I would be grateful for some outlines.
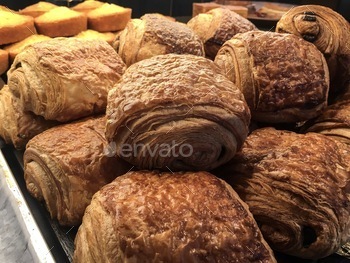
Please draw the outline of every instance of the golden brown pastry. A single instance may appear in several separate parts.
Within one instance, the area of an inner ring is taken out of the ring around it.
[[[101,32],[117,31],[122,30],[126,27],[127,23],[130,21],[131,17],[132,10],[130,8],[126,8],[113,4],[105,3],[97,8],[87,13],[88,23],[88,28]]]
[[[236,34],[245,32],[258,29],[253,23],[236,13],[226,8],[221,7],[213,9],[206,13],[197,15],[190,20],[187,24],[200,38],[204,44],[206,56],[212,59],[214,59],[218,51],[225,42],[230,39]]]
[[[118,37],[114,46],[117,51],[125,63],[129,66],[134,63],[153,56],[171,53],[182,54],[191,54],[200,56],[204,56],[204,49],[203,44],[193,31],[184,24],[177,22],[170,21],[170,20],[157,14],[147,14],[138,19],[132,19]]]
[[[25,47],[31,44],[47,40],[51,39],[51,38],[47,36],[34,34],[28,37],[23,40],[18,42],[4,47],[4,48],[9,54],[11,64],[12,64],[17,54],[24,50]]]
[[[10,10],[0,10],[0,45],[8,44],[17,42],[22,40],[31,35],[36,33],[36,30],[34,26],[34,19],[30,16],[21,15],[11,11]]]
[[[28,191],[37,199],[44,202],[52,218],[56,218],[61,225],[70,226],[77,225],[80,223],[86,207],[90,202],[93,194],[99,190],[102,186],[110,182],[118,176],[127,172],[132,166],[117,158],[106,155],[107,143],[104,136],[105,120],[104,116],[97,118],[92,118],[73,123],[58,126],[48,130],[32,138],[27,145],[24,155],[24,175]]]
[[[350,147],[321,134],[312,133],[298,134],[288,131],[281,131],[270,128],[257,129],[248,136],[240,152],[227,164],[223,166],[214,174],[221,174],[239,195],[248,205],[258,224],[264,237],[273,249],[288,254],[303,258],[314,259],[325,257],[333,253],[350,238]]]
[[[276,32],[281,32],[290,33],[299,36],[312,43],[325,55],[329,67],[331,82],[331,91],[338,91],[350,84],[350,26],[347,20],[338,13],[327,7],[316,5],[301,5],[293,8],[284,15],[279,21],[276,28]]]
[[[309,132],[315,132],[330,136],[337,140],[341,141],[350,145],[350,92],[349,92],[343,96],[344,97],[333,104],[327,107],[318,118],[311,120],[304,125],[303,129]]]
[[[251,110],[253,120],[269,123],[279,123],[303,121],[318,116],[327,104],[329,85],[329,74],[327,64],[321,52],[313,45],[293,35],[259,31],[252,31],[235,35],[232,39],[226,42],[217,54],[215,61],[223,70],[231,81],[235,83],[242,91]]]
[[[79,34],[74,37],[86,39],[101,39],[105,41],[109,44],[112,45],[114,40],[116,36],[116,34],[112,32],[106,32],[102,33],[94,30],[88,29],[88,30],[80,32]]]
[[[49,2],[39,1],[38,3],[31,5],[30,5],[19,11],[21,15],[26,15],[30,16],[34,18],[39,16],[57,7],[59,7],[58,6]]]
[[[111,46],[103,40],[89,40],[73,38],[58,38],[33,44],[17,55],[13,64],[8,73],[8,84],[15,95],[21,98],[24,106],[24,110],[33,112],[37,115],[40,115],[49,120],[57,120],[63,122],[76,119],[96,113],[104,112],[107,101],[107,93],[115,84],[119,80],[125,69],[125,65]]]
[[[158,56],[136,63],[129,67],[118,83],[108,94],[106,137],[109,142],[116,144],[116,153],[121,157],[141,169],[188,170],[210,170],[230,160],[243,143],[248,133],[248,127],[250,119],[250,113],[242,94],[235,85],[222,74],[220,68],[207,58],[191,55],[166,54]]]
[[[87,18],[85,14],[75,11],[63,6],[58,7],[54,8],[47,12],[35,18],[35,25],[37,29],[39,34],[45,35],[51,37],[61,37],[74,36],[82,31],[87,30]]]
[[[13,144],[15,148],[20,150],[24,149],[28,141],[36,135],[49,128],[59,123],[52,121],[46,121],[42,116],[38,116],[30,112],[23,111],[23,108],[19,99],[20,98],[15,97],[6,84],[0,91],[0,137],[2,137],[7,144]]]
[[[264,240],[246,204],[242,202],[238,196],[227,183],[206,172],[168,173],[162,173],[147,171],[130,172],[116,179],[95,194],[84,215],[83,222],[78,231],[75,242],[74,262],[190,262],[249,262],[264,263],[276,262],[272,252]]]

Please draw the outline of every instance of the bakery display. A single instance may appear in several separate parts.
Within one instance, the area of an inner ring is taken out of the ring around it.
[[[294,35],[259,31],[252,31],[238,34],[224,44],[216,56],[215,61],[222,69],[230,80],[234,82],[243,93],[251,111],[253,120],[269,123],[282,123],[303,121],[318,116],[327,105],[329,86],[329,73],[326,61],[321,52],[312,44]]]
[[[80,224],[86,206],[89,204],[93,194],[99,190],[102,186],[110,182],[118,176],[124,174],[132,167],[118,158],[111,157],[105,154],[107,143],[104,136],[105,117],[99,117],[97,118],[91,118],[73,123],[63,125],[52,128],[34,137],[29,142],[24,153],[24,175],[28,191],[37,199],[44,202],[52,218],[56,218],[61,225],[71,226]]]
[[[42,116],[38,116],[32,113],[33,112],[24,111],[20,100],[11,92],[9,87],[6,84],[0,91],[0,137],[8,144],[12,144],[16,149],[23,150],[28,141],[36,135],[51,127],[58,124],[57,122],[45,120]]]
[[[36,30],[34,26],[34,20],[32,17],[18,14],[14,12],[11,12],[7,10],[0,10],[0,45],[8,44],[17,42],[22,40],[31,35],[36,33]]]
[[[212,59],[214,59],[218,51],[225,42],[230,39],[236,34],[254,30],[257,30],[257,28],[253,23],[236,13],[225,8],[222,7],[213,9],[204,14],[200,14],[192,18],[187,24],[200,38],[204,44],[206,56]]]
[[[241,146],[247,136],[250,119],[250,112],[242,94],[237,87],[222,74],[220,69],[210,60],[199,56],[189,55],[168,54],[156,56],[139,62],[129,67],[114,88],[108,93],[107,112],[106,137],[109,142],[115,144],[117,155],[141,169],[186,170],[210,170],[230,160]]]
[[[157,14],[147,14],[138,19],[133,19],[128,23],[126,27],[118,36],[114,45],[116,50],[126,64],[129,66],[134,63],[153,56],[171,53],[182,54],[191,54],[200,56],[204,56],[204,50],[203,43],[195,33],[183,23],[175,22],[168,19]]]
[[[31,111],[37,115],[41,115],[48,120],[55,120],[63,122],[73,120],[94,114],[104,112],[107,102],[107,93],[115,84],[119,80],[125,69],[125,65],[118,55],[110,45],[104,41],[100,40],[89,40],[73,38],[58,38],[33,44],[17,55],[13,64],[8,72],[8,84],[15,95],[21,99],[25,111]]]
[[[61,37],[74,36],[82,31],[87,30],[87,18],[85,14],[70,9],[67,7],[61,6],[52,9],[49,11],[35,18],[35,26],[39,34],[45,35],[51,37]]]
[[[94,195],[91,204],[87,207],[82,224],[79,228],[75,241],[74,262],[204,262],[277,262],[271,250],[263,239],[259,230],[246,204],[242,202],[230,186],[223,181],[206,172],[164,173],[142,171],[140,172],[130,172],[117,178]]]
[[[347,20],[338,13],[327,7],[316,5],[302,5],[293,8],[280,19],[276,27],[277,32],[291,33],[312,43],[325,55],[329,67],[331,82],[331,89],[335,92],[345,88],[350,84],[350,50],[349,46],[350,38],[350,26]]]
[[[8,51],[1,49],[0,50],[0,75],[4,74],[8,69],[9,67],[9,55]]]
[[[88,23],[88,28],[101,32],[118,31],[124,29],[129,21],[130,21],[131,17],[132,10],[130,8],[126,8],[113,4],[105,3],[97,8],[92,10],[87,13]]]
[[[214,173],[222,176],[248,205],[261,230],[264,237],[273,249],[288,254],[307,259],[317,259],[325,257],[337,251],[350,237],[350,187],[350,146],[320,134],[313,133],[301,134],[269,128],[256,130],[248,136],[241,150],[230,162]]]
[[[90,1],[84,1],[72,7],[71,9],[75,11],[82,12],[86,14],[91,11],[103,5],[105,3],[103,2],[92,0],[88,0]]]
[[[31,5],[28,6],[23,9],[19,10],[19,13],[23,15],[26,15],[30,16],[34,18],[39,16],[59,6],[49,2],[39,1],[38,3]]]
[[[4,49],[5,50],[9,53],[9,56],[11,64],[12,64],[17,54],[24,50],[25,47],[31,44],[47,40],[51,39],[50,37],[42,35],[35,34],[28,37],[23,40],[13,44],[5,46]]]
[[[116,34],[112,32],[104,32],[102,33],[94,30],[88,29],[88,30],[80,32],[80,33],[75,36],[75,37],[85,39],[100,39],[105,41],[111,45],[112,45],[114,40],[115,40]]]

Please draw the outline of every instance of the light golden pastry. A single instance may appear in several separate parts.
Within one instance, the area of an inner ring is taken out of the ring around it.
[[[327,7],[316,5],[301,5],[293,8],[280,19],[276,27],[276,32],[281,32],[290,33],[299,36],[312,43],[325,55],[329,67],[331,82],[331,91],[335,92],[345,88],[350,84],[350,26],[347,20],[338,13]]]
[[[9,55],[8,51],[1,49],[0,50],[0,75],[1,75],[6,72],[9,68]]]
[[[320,134],[313,133],[301,134],[269,128],[257,129],[248,136],[240,152],[227,164],[223,166],[214,174],[221,174],[239,195],[248,205],[258,224],[264,237],[273,249],[288,254],[303,258],[314,259],[325,257],[337,251],[350,237],[350,146]]]
[[[78,4],[71,8],[72,10],[85,13],[86,14],[91,11],[103,5],[105,3],[103,2],[92,0],[88,0],[90,1],[84,1]]]
[[[31,44],[47,40],[51,39],[51,38],[47,36],[34,34],[28,37],[23,40],[18,42],[4,47],[4,51],[5,49],[9,54],[9,56],[11,64],[12,64],[17,54],[24,50],[25,47]]]
[[[88,30],[80,32],[79,34],[74,37],[85,39],[101,39],[105,41],[109,44],[112,45],[114,40],[116,36],[116,34],[111,32],[106,32],[102,33],[94,30],[88,29]]]
[[[134,165],[142,169],[185,170],[210,170],[230,160],[243,143],[248,133],[248,127],[250,119],[250,113],[242,94],[235,85],[222,74],[220,69],[210,60],[199,56],[189,55],[168,54],[154,57],[139,62],[129,67],[118,83],[108,94],[106,137],[110,143],[115,143],[118,155]]]
[[[16,13],[9,10],[0,10],[0,45],[8,44],[17,42],[22,40],[31,35],[36,33],[36,30],[34,26],[34,19],[30,16],[21,15]]]
[[[44,202],[52,218],[56,218],[61,225],[71,226],[80,224],[86,207],[90,202],[93,194],[99,190],[102,186],[110,182],[118,176],[126,172],[133,167],[118,158],[112,157],[107,154],[107,143],[104,136],[105,121],[105,117],[97,117],[59,126],[50,129],[34,137],[29,142],[24,153],[24,175],[28,192],[37,199]]]
[[[37,29],[39,34],[45,35],[51,37],[61,37],[74,36],[82,31],[87,30],[87,18],[85,14],[72,10],[67,7],[63,6],[58,7],[54,8],[47,12],[35,18],[35,25]]]
[[[131,17],[132,10],[130,8],[126,8],[113,4],[105,3],[97,8],[87,13],[88,23],[88,28],[101,32],[117,31],[122,30],[126,27],[127,23],[130,21]]]
[[[343,96],[343,97],[333,104],[327,107],[318,118],[311,120],[304,125],[303,130],[306,130],[306,132],[315,132],[330,136],[342,142],[346,143],[350,145],[350,92],[349,92]]]
[[[269,123],[280,123],[304,121],[318,116],[327,105],[329,86],[329,74],[327,64],[321,52],[312,44],[294,35],[259,31],[252,31],[235,35],[232,39],[225,43],[216,56],[215,61],[222,69],[226,73],[227,77],[237,85],[243,93],[252,113],[252,120]]]
[[[157,14],[147,14],[138,19],[133,19],[128,23],[126,27],[118,36],[114,45],[115,48],[125,63],[129,66],[134,63],[153,56],[171,53],[182,54],[191,54],[200,56],[204,56],[204,49],[203,44],[199,38],[193,31],[184,24],[177,22],[170,21],[170,20]]]
[[[206,13],[197,15],[190,20],[187,24],[200,38],[204,44],[206,56],[212,59],[214,59],[218,51],[225,42],[230,39],[236,34],[245,32],[258,29],[253,23],[236,13],[226,8],[221,7],[213,9]]]
[[[219,262],[226,263],[239,262],[264,263],[276,262],[272,252],[264,240],[246,204],[242,202],[238,196],[227,183],[206,172],[170,173],[162,173],[147,171],[130,172],[116,179],[95,194],[84,215],[83,222],[78,231],[75,242],[74,262],[174,262]]]
[[[36,135],[49,128],[59,123],[51,121],[46,121],[43,117],[35,115],[31,112],[24,111],[19,98],[15,97],[6,84],[0,91],[0,137],[4,139],[7,144],[13,144],[15,148],[20,150],[24,149],[28,141]]]
[[[119,80],[125,69],[125,65],[111,46],[103,40],[89,40],[73,38],[58,38],[33,44],[17,55],[13,64],[8,73],[8,84],[16,96],[20,97],[23,104],[24,110],[33,112],[37,115],[41,115],[48,120],[56,120],[64,122],[76,119],[105,111],[107,100],[107,93],[115,84]]]
[[[58,6],[54,4],[49,2],[39,1],[38,3],[28,6],[18,12],[21,14],[30,16],[34,18],[39,16],[49,11],[54,8],[58,7]]]

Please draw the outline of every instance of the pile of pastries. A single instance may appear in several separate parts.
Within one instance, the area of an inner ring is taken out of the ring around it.
[[[334,253],[350,239],[350,47],[350,26],[344,18],[329,8],[313,5],[295,7],[282,17],[273,33],[260,31],[248,20],[225,8],[218,8],[194,17],[185,25],[158,14],[147,14],[137,19],[130,19],[116,36],[111,46],[105,40],[58,37],[30,44],[17,54],[7,74],[7,83],[0,91],[0,135],[7,143],[24,150],[24,175],[28,191],[46,206],[51,216],[63,226],[79,226],[75,241],[74,262],[277,262],[273,251],[308,259],[319,259]]]

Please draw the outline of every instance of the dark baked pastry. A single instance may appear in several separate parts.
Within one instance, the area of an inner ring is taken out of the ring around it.
[[[206,172],[190,173],[161,173],[146,171],[128,173],[118,178],[95,194],[90,205],[86,209],[82,224],[79,229],[75,241],[74,262],[175,262],[207,262],[240,263],[244,262],[259,263],[276,262],[272,252],[264,240],[246,204],[244,204],[230,186],[223,181]]]
[[[6,143],[13,144],[16,149],[24,149],[28,141],[36,135],[49,128],[53,126],[58,124],[58,122],[45,120],[42,116],[38,116],[30,112],[23,111],[23,108],[19,99],[20,98],[15,97],[6,84],[0,91],[0,137],[2,137]]]
[[[312,44],[294,35],[259,31],[252,31],[238,34],[224,44],[216,56],[215,61],[224,71],[230,80],[234,82],[242,91],[251,110],[253,120],[270,123],[277,123],[296,122],[310,119],[319,115],[326,106],[329,88],[329,74],[327,64],[321,52]]]
[[[204,44],[206,56],[212,59],[214,59],[218,51],[225,42],[230,39],[236,34],[245,32],[253,30],[257,30],[257,27],[251,22],[245,18],[234,12],[226,8],[220,7],[211,10],[203,14],[199,14],[191,19],[187,24],[200,38]]]
[[[240,152],[226,165],[214,174],[221,174],[230,183],[240,196],[248,205],[259,225],[264,237],[273,249],[303,258],[314,259],[325,257],[337,251],[350,237],[350,146],[323,135],[314,133],[298,134],[287,131],[281,131],[270,128],[256,130],[249,135]]]
[[[73,38],[58,38],[36,43],[25,48],[25,50],[18,54],[8,73],[8,84],[16,96],[21,98],[23,104],[24,110],[33,112],[37,115],[40,115],[49,120],[57,120],[62,122],[76,119],[96,113],[104,112],[107,101],[107,93],[115,84],[120,78],[126,68],[124,63],[109,44],[101,40],[89,40]]]
[[[126,64],[129,66],[134,63],[153,56],[171,53],[182,54],[191,54],[201,56],[205,55],[203,44],[202,42],[192,30],[182,23],[172,21],[165,17],[158,14],[147,14],[138,19],[134,19],[130,20],[125,29],[118,35],[114,46],[118,53]]]
[[[108,96],[106,138],[111,143],[115,143],[118,155],[141,169],[188,170],[207,170],[212,169],[230,160],[241,146],[247,136],[250,117],[250,112],[242,94],[234,84],[225,77],[215,63],[208,59],[192,55],[167,54],[154,57],[139,62],[129,67],[116,86],[110,92]]]
[[[299,36],[312,43],[325,55],[328,65],[330,73],[331,85],[331,91],[337,91],[344,88],[350,84],[350,26],[347,20],[338,13],[327,7],[316,5],[301,5],[293,8],[284,15],[282,17],[277,24],[276,31],[279,32],[290,33]]]
[[[102,186],[110,182],[118,176],[127,172],[132,166],[117,158],[109,156],[107,152],[107,143],[104,137],[105,120],[104,116],[99,118],[93,118],[52,128],[38,135],[28,142],[24,157],[24,175],[28,191],[37,199],[45,202],[47,208],[52,218],[56,218],[61,225],[71,226],[80,224],[86,207],[90,202],[93,194],[99,190]]]

